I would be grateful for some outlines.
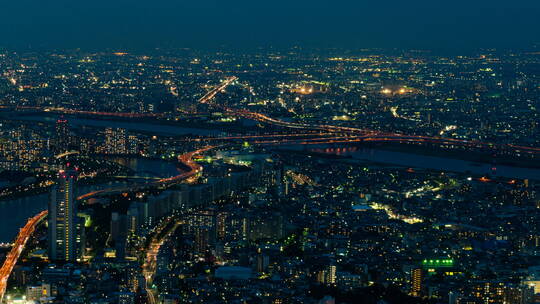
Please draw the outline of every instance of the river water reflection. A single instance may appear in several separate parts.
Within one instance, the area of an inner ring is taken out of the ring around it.
[[[483,163],[444,157],[432,156],[417,154],[376,149],[351,147],[347,148],[321,148],[310,149],[310,151],[321,153],[344,156],[348,156],[355,160],[371,162],[407,167],[429,169],[449,172],[466,173],[474,175],[489,175],[495,177],[501,177],[515,179],[523,179],[540,180],[540,169],[510,166],[504,165],[495,165],[488,163]]]
[[[48,194],[44,193],[45,194],[33,195],[10,200],[0,201],[0,243],[9,242],[13,241],[19,230],[26,222],[28,218],[47,208],[48,200]],[[128,157],[110,157],[109,160],[117,162],[134,170],[136,175],[163,177],[168,177],[177,175],[179,171],[173,163],[156,159],[148,159]],[[77,187],[77,195],[79,195],[100,189],[126,185],[132,182],[124,181],[115,181],[99,184],[81,186]]]

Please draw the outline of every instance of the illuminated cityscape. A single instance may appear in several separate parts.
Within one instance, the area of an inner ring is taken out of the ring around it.
[[[540,303],[540,31],[539,4],[501,4],[500,9],[468,3],[467,14],[435,3],[427,5],[329,4],[319,1],[283,4],[177,3],[167,0],[159,4],[136,2],[126,6],[72,3],[72,11],[54,4],[28,9],[9,3],[16,18],[0,14],[0,33],[6,36],[0,44],[0,304],[31,303],[150,304],[207,303],[527,304]]]

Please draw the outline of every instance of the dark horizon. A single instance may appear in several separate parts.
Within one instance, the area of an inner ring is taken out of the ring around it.
[[[53,3],[46,3],[33,0],[24,0],[5,4],[0,16],[0,46],[8,48],[67,49],[119,49],[190,48],[213,49],[223,46],[240,49],[250,49],[272,45],[279,48],[297,45],[316,48],[361,48],[455,50],[468,50],[482,48],[528,48],[540,42],[540,2],[531,0],[513,1],[476,1],[472,3],[461,0],[454,1],[451,5],[424,0],[420,0],[413,4],[399,3],[395,1],[388,3],[369,3],[365,1],[340,1],[334,2],[298,0],[293,3],[281,0],[270,3],[254,3],[243,0],[224,3],[215,0],[200,2],[176,2],[167,0],[157,3],[121,0],[110,3],[100,0],[89,3],[60,1]]]

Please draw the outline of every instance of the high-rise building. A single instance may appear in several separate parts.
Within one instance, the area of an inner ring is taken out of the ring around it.
[[[111,238],[115,244],[116,254],[117,259],[123,259],[125,256],[126,244],[128,231],[127,230],[127,216],[123,214],[120,214],[114,211],[111,215]]]
[[[212,231],[212,227],[206,226],[198,226],[194,228],[194,253],[200,255],[198,256],[203,256],[206,252],[210,243]]]
[[[61,153],[68,151],[70,142],[69,129],[68,121],[62,118],[57,120],[56,125],[56,135],[55,133],[56,152]]]
[[[126,153],[128,154],[135,155],[139,154],[139,140],[137,136],[135,135],[128,135],[127,138],[127,144]]]
[[[524,304],[533,303],[534,291],[534,287],[527,285],[516,285],[511,283],[496,281],[486,281],[472,285],[471,293],[469,298],[481,303],[513,303]],[[460,300],[460,304],[466,302]]]
[[[117,293],[118,301],[117,303],[122,304],[134,304],[135,302],[136,294],[132,292],[119,292]]]
[[[336,284],[336,265],[333,263],[331,263],[325,267],[317,273],[317,281],[322,284],[330,286],[332,286]]]
[[[60,171],[57,183],[51,190],[48,208],[48,250],[49,258],[54,261],[76,261],[82,252],[81,248],[84,244],[81,244],[82,238],[79,237],[82,227],[81,221],[77,216],[77,208],[74,193],[75,182],[77,175],[76,171],[71,170],[69,171]]]
[[[458,304],[459,302],[460,294],[456,292],[450,291],[448,294],[448,303],[451,304]]]
[[[422,285],[422,281],[423,273],[422,268],[416,268],[412,270],[411,275],[411,288],[410,293],[412,296],[419,297],[422,295],[422,290],[423,286]]]
[[[53,293],[52,286],[49,284],[43,284],[39,286],[27,286],[26,289],[26,301],[34,303],[32,302],[38,301],[42,298],[52,297]]]
[[[270,263],[270,259],[268,255],[261,253],[257,255],[257,272],[263,273],[263,272],[267,271],[268,268]]]
[[[128,151],[128,141],[127,130],[120,128],[106,128],[105,131],[105,145],[104,149],[105,153],[110,154],[126,154]]]

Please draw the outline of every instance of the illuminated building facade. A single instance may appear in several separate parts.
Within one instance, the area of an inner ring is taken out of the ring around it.
[[[106,128],[105,131],[105,153],[110,154],[126,154],[128,151],[128,141],[127,130],[120,128]]]
[[[498,303],[502,304],[509,303],[531,303],[534,296],[534,290],[531,286],[517,285],[504,282],[489,281],[478,283],[473,285],[470,297],[471,300],[475,299],[477,303]],[[461,303],[466,301],[459,301]]]
[[[421,268],[416,268],[412,270],[411,275],[411,289],[410,293],[412,296],[419,297],[422,295],[422,287],[423,289],[422,282],[423,272]]]
[[[57,185],[53,186],[51,191],[48,209],[49,213],[48,220],[48,254],[50,259],[54,261],[76,261],[81,251],[79,247],[81,244],[80,231],[83,225],[80,225],[78,217],[76,216],[77,212],[76,203],[74,195],[74,186],[76,179],[76,171],[61,171],[58,178]]]
[[[58,119],[56,123],[55,129],[56,133],[56,152],[61,153],[68,151],[70,142],[69,129],[68,121],[65,119]]]
[[[335,264],[331,264],[329,265],[328,265],[317,273],[317,281],[322,284],[330,286],[332,286],[336,284],[336,268],[337,268]]]

